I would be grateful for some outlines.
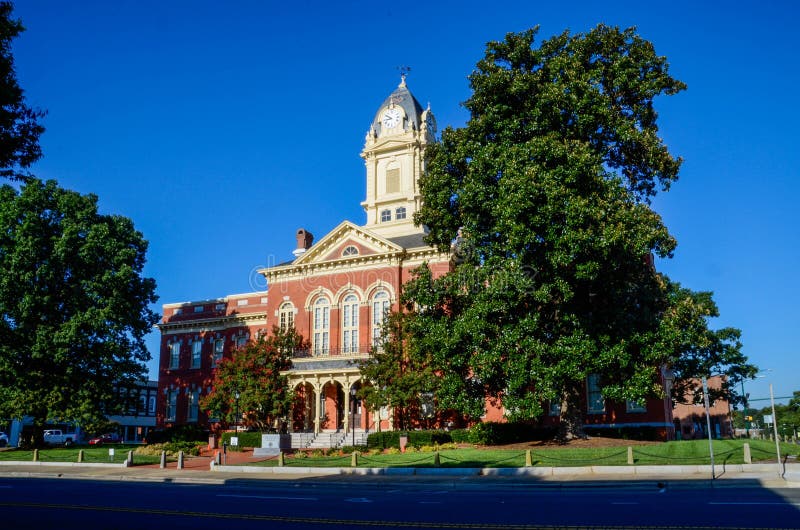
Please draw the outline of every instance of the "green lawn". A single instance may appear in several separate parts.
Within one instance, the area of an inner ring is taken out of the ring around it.
[[[113,463],[121,463],[125,461],[129,450],[135,450],[138,445],[115,445],[111,446],[107,445],[96,447],[54,447],[39,450],[39,461],[44,462],[77,462],[80,449],[84,450],[84,462]],[[0,452],[0,462],[5,461],[33,461],[33,450],[9,448]],[[159,463],[159,456],[134,455],[134,463],[140,464]],[[109,456],[109,448],[114,448],[115,454],[113,458]]]
[[[555,467],[605,465],[627,465],[627,446],[597,448],[571,448],[567,447],[539,448],[531,450],[531,459],[534,466],[551,466]],[[708,442],[703,440],[668,442],[654,445],[632,446],[635,465],[681,465],[710,464]],[[525,451],[487,448],[462,448],[439,451],[440,467],[525,467]],[[415,452],[415,453],[367,455],[359,456],[358,467],[434,467],[434,452]],[[745,440],[714,440],[715,464],[740,464],[744,462],[743,445]],[[338,456],[297,458],[286,456],[285,466],[338,467],[350,466],[351,456]],[[750,440],[752,462],[775,461],[775,442]],[[800,454],[800,446],[792,444],[781,444],[781,456]],[[277,457],[250,464],[257,466],[276,466],[278,462]]]
[[[627,448],[623,445],[616,447],[588,448],[550,447],[531,449],[531,458],[533,466],[556,466],[627,465]],[[633,446],[634,463],[638,465],[656,465],[709,464],[708,442],[703,440],[669,442],[651,445]],[[440,467],[525,467],[525,452],[520,450],[482,448],[461,448],[439,451]],[[359,467],[434,467],[434,452],[409,452],[404,454],[360,455],[358,461]],[[715,463],[720,464],[743,464],[743,440],[714,440]],[[351,462],[351,455],[298,458],[291,456],[286,457],[284,465],[294,467],[308,466],[315,467],[349,467]],[[114,445],[115,455],[111,460],[108,450],[110,446],[94,447],[84,447],[84,462],[124,462],[128,450],[133,450],[138,446]],[[80,447],[41,449],[38,458],[43,462],[77,462]],[[753,462],[775,462],[775,443],[770,441],[750,440],[750,445]],[[32,461],[33,450],[5,449],[0,452],[0,462],[7,460]],[[159,455],[134,455],[134,464],[153,464],[159,462]],[[800,445],[783,443],[781,447],[782,457],[800,454]],[[278,462],[277,457],[250,464],[256,466],[276,466]]]

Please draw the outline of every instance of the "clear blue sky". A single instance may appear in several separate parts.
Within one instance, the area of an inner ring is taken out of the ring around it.
[[[99,194],[102,211],[130,216],[151,243],[146,273],[156,279],[161,303],[210,298],[262,288],[253,272],[259,266],[290,258],[296,228],[305,227],[320,237],[344,219],[364,223],[365,169],[358,155],[376,108],[398,83],[398,65],[410,65],[409,87],[424,106],[429,101],[440,125],[462,126],[468,115],[459,104],[470,96],[466,78],[489,40],[539,24],[542,36],[587,30],[598,23],[635,27],[669,59],[672,74],[688,84],[687,92],[657,101],[662,134],[672,151],[685,159],[679,182],[654,203],[679,243],[674,259],[658,263],[659,268],[692,289],[713,290],[722,314],[714,325],[742,328],[745,352],[758,366],[773,370],[746,388],[752,398],[766,397],[770,380],[780,397],[800,388],[800,347],[795,343],[800,299],[797,276],[800,241],[795,213],[800,181],[797,30],[800,12],[795,2],[649,3],[496,1],[406,2],[237,1],[101,1],[17,0],[15,13],[28,29],[13,45],[18,76],[31,105],[48,110],[42,144],[45,156],[33,169],[41,178],[56,178],[64,187]],[[157,377],[158,335],[149,338],[151,377]]]

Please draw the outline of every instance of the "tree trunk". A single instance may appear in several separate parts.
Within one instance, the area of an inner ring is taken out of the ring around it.
[[[562,396],[559,427],[556,438],[561,443],[566,443],[574,439],[584,439],[588,438],[583,429],[583,422],[581,402],[581,387],[578,385],[570,385],[563,391]]]

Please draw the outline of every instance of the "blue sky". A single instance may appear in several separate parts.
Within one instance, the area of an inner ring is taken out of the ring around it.
[[[672,152],[685,158],[679,182],[653,203],[680,244],[673,259],[659,262],[659,268],[691,289],[713,291],[722,313],[713,325],[741,327],[745,353],[760,367],[773,370],[746,386],[752,398],[768,397],[770,381],[779,397],[800,389],[800,348],[794,343],[800,294],[796,279],[800,242],[795,212],[800,179],[797,40],[800,10],[794,2],[673,2],[656,4],[643,2],[489,2],[373,3],[173,0],[169,2],[17,0],[15,13],[28,29],[14,44],[17,73],[30,105],[48,110],[42,144],[45,156],[33,169],[40,178],[54,178],[67,188],[99,195],[102,211],[130,216],[151,244],[145,273],[157,279],[160,303],[205,299],[263,288],[253,270],[291,257],[296,229],[304,226],[319,238],[345,218],[362,225],[366,218],[359,204],[365,195],[364,165],[358,156],[374,112],[399,81],[398,65],[411,66],[408,86],[424,106],[429,101],[440,125],[462,126],[469,116],[459,104],[470,96],[466,77],[482,56],[485,43],[539,24],[544,38],[563,31],[584,32],[599,23],[635,27],[670,61],[672,74],[688,84],[688,91],[656,102],[662,134]],[[151,378],[157,377],[158,335],[149,338]]]

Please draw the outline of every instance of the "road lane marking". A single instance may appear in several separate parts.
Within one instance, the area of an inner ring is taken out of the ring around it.
[[[709,505],[764,505],[785,506],[787,505],[800,506],[800,503],[782,502],[708,502]]]
[[[299,497],[277,496],[250,495],[225,494],[218,494],[217,497],[223,497],[246,498],[260,499],[277,500],[289,500],[312,501],[318,501],[319,499],[315,497]]]

